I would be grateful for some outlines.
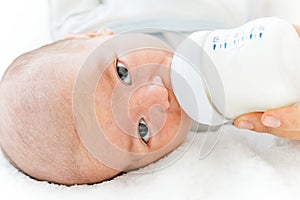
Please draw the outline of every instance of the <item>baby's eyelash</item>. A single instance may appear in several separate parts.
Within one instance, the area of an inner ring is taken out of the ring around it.
[[[139,121],[138,129],[138,133],[140,137],[143,141],[143,142],[147,144],[149,141],[150,136],[149,129],[146,123],[143,118]]]
[[[116,71],[118,76],[121,80],[123,82],[128,85],[131,85],[131,78],[128,70],[126,66],[121,62],[118,61],[120,60],[116,60]]]

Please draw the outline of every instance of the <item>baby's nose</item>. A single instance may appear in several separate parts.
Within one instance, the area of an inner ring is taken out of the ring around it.
[[[162,106],[163,110],[167,110],[168,109],[170,105],[168,95],[168,91],[166,87],[164,85],[160,77],[155,75],[149,83],[137,89],[133,94],[130,100],[130,110],[132,117],[136,120],[143,116],[147,116],[149,112],[152,107],[158,105]]]

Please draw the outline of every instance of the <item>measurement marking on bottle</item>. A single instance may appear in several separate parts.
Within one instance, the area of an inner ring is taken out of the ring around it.
[[[233,49],[238,48],[245,45],[247,43],[255,40],[260,39],[263,37],[264,27],[259,27],[259,29],[255,27],[248,31],[244,30],[240,31],[242,32],[234,33],[228,33],[224,36],[216,35],[212,38],[212,43],[213,41],[212,48],[215,52],[216,51],[219,49]]]
[[[216,50],[216,44],[213,45],[213,50]]]

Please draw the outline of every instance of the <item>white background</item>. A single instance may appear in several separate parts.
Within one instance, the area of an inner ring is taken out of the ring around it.
[[[14,59],[21,54],[29,50],[36,48],[49,42],[50,40],[49,34],[48,19],[48,0],[11,0],[7,1],[5,0],[1,0],[0,3],[0,74],[2,75],[3,72],[12,61]]]
[[[49,23],[48,8],[48,0],[0,0],[0,5],[0,76],[3,72],[12,61],[15,58],[22,53],[38,47],[47,43],[51,42],[49,34],[49,28],[48,21]],[[270,7],[266,8],[266,13],[269,15],[275,15],[290,21],[292,23],[296,23],[300,24],[300,0],[264,0],[272,2]],[[262,0],[252,0],[255,1],[264,1]]]
[[[85,186],[68,188],[35,181],[20,173],[7,162],[0,153],[0,199],[83,199],[163,199],[273,199],[300,199],[300,142],[286,140],[267,135],[257,134],[245,131],[240,131],[230,127],[225,127],[224,133],[215,150],[205,161],[197,160],[197,155],[200,143],[196,143],[185,156],[172,166],[153,174],[141,175],[126,174],[111,181],[91,186]],[[0,0],[0,76],[13,60],[22,53],[50,42],[48,23],[48,5],[46,0]],[[294,23],[300,23],[300,0],[273,0],[272,6],[268,8],[269,15],[276,15],[284,18]]]

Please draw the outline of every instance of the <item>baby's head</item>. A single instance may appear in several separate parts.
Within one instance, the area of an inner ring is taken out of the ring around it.
[[[5,154],[16,167],[33,178],[66,185],[94,183],[109,179],[122,172],[145,166],[157,160],[173,150],[182,143],[190,127],[191,121],[180,107],[171,89],[168,68],[172,58],[172,53],[161,50],[147,49],[130,52],[114,59],[104,70],[96,85],[94,100],[94,112],[99,128],[96,132],[82,131],[82,122],[78,122],[78,115],[74,114],[74,92],[77,78],[82,66],[92,51],[104,41],[114,36],[101,36],[103,37],[71,38],[54,43],[25,54],[15,60],[5,74],[1,82],[0,91],[0,127],[0,144]],[[106,141],[97,141],[90,139],[91,135],[103,135]],[[89,116],[82,116],[85,126],[90,127]],[[110,151],[112,146],[120,151]],[[144,67],[148,66],[164,66],[162,67]],[[88,138],[86,141],[93,141],[88,143],[82,138]],[[116,164],[116,159],[121,164]],[[80,131],[77,126],[81,126]],[[99,60],[103,59],[100,55]]]

